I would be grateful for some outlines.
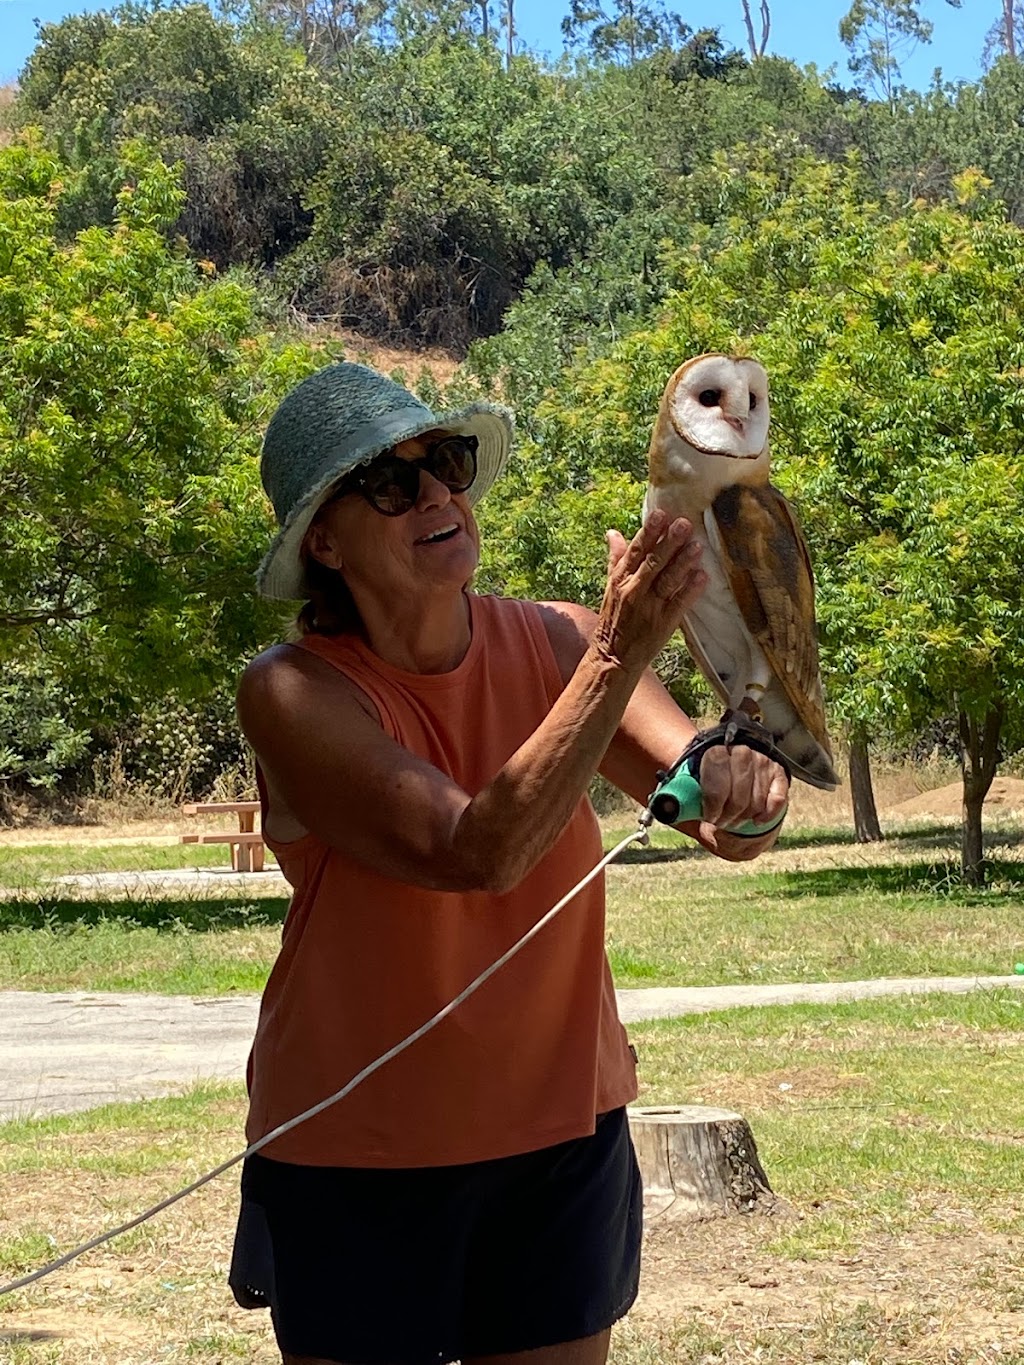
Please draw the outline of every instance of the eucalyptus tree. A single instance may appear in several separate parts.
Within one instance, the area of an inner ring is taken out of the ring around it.
[[[901,73],[901,64],[919,44],[931,42],[933,24],[922,17],[918,0],[854,0],[850,8],[839,22],[839,37],[850,53],[849,68],[892,107],[894,103]]]
[[[571,0],[570,13],[563,18],[561,28],[568,47],[584,47],[597,59],[630,64],[660,49],[676,46],[691,35],[692,31],[678,13],[667,10],[661,0],[616,0],[606,9],[591,0]]]

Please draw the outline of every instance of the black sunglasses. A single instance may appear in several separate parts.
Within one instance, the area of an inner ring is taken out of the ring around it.
[[[406,460],[389,451],[349,475],[340,483],[332,496],[332,500],[350,493],[359,492],[377,512],[387,516],[401,516],[414,507],[419,496],[420,470],[425,470],[454,494],[466,492],[476,478],[478,439],[474,436],[450,435],[430,445],[427,454],[420,459]]]

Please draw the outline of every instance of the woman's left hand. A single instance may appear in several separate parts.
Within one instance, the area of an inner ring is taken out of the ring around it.
[[[785,810],[789,792],[789,781],[782,767],[770,758],[744,744],[736,744],[730,747],[721,744],[707,750],[702,757],[699,776],[703,809],[702,822],[723,831],[747,821],[760,825],[772,825]]]

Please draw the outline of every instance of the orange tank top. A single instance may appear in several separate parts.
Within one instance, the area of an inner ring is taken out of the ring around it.
[[[579,894],[539,935],[447,1019],[335,1105],[266,1147],[265,1156],[300,1164],[396,1168],[468,1163],[528,1151],[594,1132],[595,1115],[630,1102],[636,1095],[635,1065],[619,1017],[604,945],[604,885],[601,877]],[[248,1069],[250,1105],[247,1133],[250,1142],[335,1092],[360,1070],[426,1021],[505,951],[601,858],[602,846],[593,809],[584,797],[559,840],[521,884],[505,894],[438,892],[387,878],[310,834],[284,845],[268,839],[294,892],[283,930],[281,950],[266,986]],[[355,637],[308,636],[300,643],[346,674],[375,703],[386,734],[442,770],[472,796],[488,782],[543,720],[563,686],[538,608],[527,602],[471,596],[472,643],[457,669],[442,675],[416,675],[392,668]]]

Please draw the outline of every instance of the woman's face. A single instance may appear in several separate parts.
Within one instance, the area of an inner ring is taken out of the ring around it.
[[[320,510],[309,531],[307,544],[311,554],[330,567],[341,571],[351,590],[359,596],[361,587],[395,600],[393,594],[417,595],[426,590],[461,590],[470,582],[479,561],[479,534],[466,494],[454,494],[424,468],[420,470],[417,502],[408,512],[394,517],[381,514],[358,492],[348,493],[329,502]],[[405,460],[420,460],[446,431],[432,430],[396,445],[394,453]]]

